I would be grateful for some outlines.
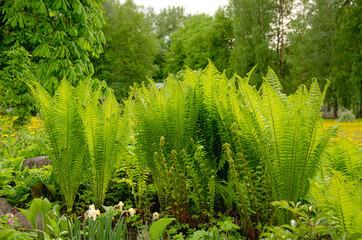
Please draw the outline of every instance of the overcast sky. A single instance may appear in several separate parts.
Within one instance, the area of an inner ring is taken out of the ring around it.
[[[186,13],[192,13],[190,14],[201,13],[206,13],[212,15],[213,15],[220,5],[224,6],[228,4],[228,0],[134,0],[134,2],[138,5],[142,5],[146,8],[150,6],[153,7],[156,13],[159,13],[161,9],[166,8],[169,6],[183,6],[185,9]],[[125,0],[120,0],[121,4],[125,2]]]

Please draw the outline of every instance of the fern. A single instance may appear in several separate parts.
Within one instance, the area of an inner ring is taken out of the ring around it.
[[[136,141],[137,155],[153,173],[161,201],[167,204],[173,199],[167,198],[166,192],[170,192],[182,185],[176,182],[183,179],[174,176],[174,170],[178,176],[182,174],[191,182],[186,188],[197,207],[212,212],[214,189],[220,189],[219,193],[227,194],[223,198],[231,198],[240,211],[241,217],[245,221],[244,230],[256,239],[259,233],[255,228],[256,224],[267,224],[273,221],[272,201],[283,200],[298,202],[307,196],[310,185],[309,179],[313,179],[322,155],[330,139],[335,134],[336,129],[323,130],[320,110],[328,85],[321,92],[315,80],[308,91],[304,85],[300,87],[294,95],[286,96],[282,91],[282,87],[274,71],[270,68],[259,91],[248,83],[253,70],[244,78],[235,76],[229,80],[210,63],[201,73],[187,69],[184,75],[184,81],[180,82],[170,77],[165,81],[164,88],[157,90],[152,81],[148,88],[144,85],[141,89],[137,90],[135,96],[137,134]],[[275,215],[280,222],[286,222],[290,216]],[[173,149],[178,155],[178,161],[174,161]],[[198,157],[200,145],[202,149],[202,157]],[[181,196],[175,192],[174,201]],[[204,174],[205,168],[210,174]],[[230,200],[224,202],[230,206]],[[217,176],[213,183],[212,176]],[[206,180],[200,176],[207,176]]]
[[[325,204],[330,210],[330,218],[334,219],[335,226],[339,231],[348,233],[351,238],[355,237],[356,239],[361,236],[362,229],[360,225],[362,218],[361,187],[360,179],[362,175],[360,163],[362,152],[358,147],[347,139],[341,138],[340,141],[336,141],[329,145],[327,149],[323,154],[323,167],[311,188],[312,201]]]
[[[310,92],[302,85],[295,94],[288,97],[282,93],[282,88],[274,72],[270,69],[259,91],[248,84],[248,78],[242,79],[236,76],[237,82],[233,80],[225,81],[229,88],[214,87],[214,100],[219,116],[218,125],[222,142],[229,143],[234,161],[239,168],[240,180],[234,184],[245,182],[247,188],[246,195],[255,219],[263,215],[264,209],[271,209],[270,201],[279,200],[297,201],[306,196],[309,188],[309,179],[314,177],[322,154],[330,139],[335,133],[337,129],[330,129],[326,132],[322,129],[320,108],[323,102],[327,87],[321,92],[316,81],[312,84]],[[264,177],[257,181],[249,177],[253,173],[263,173]],[[277,216],[281,222],[285,222],[290,216],[285,216],[281,213]],[[266,221],[271,216],[267,214],[262,222]],[[264,197],[260,192],[265,192]]]
[[[170,76],[166,81],[162,89],[157,89],[151,79],[148,88],[144,86],[135,91],[135,99],[132,103],[135,107],[136,136],[135,141],[135,152],[138,159],[152,171],[157,188],[159,199],[163,207],[169,206],[182,223],[189,218],[188,206],[197,204],[193,211],[213,214],[214,200],[215,196],[217,165],[214,160],[206,157],[203,148],[199,148],[200,144],[205,142],[198,136],[199,130],[200,122],[201,110],[208,106],[203,104],[203,75],[188,68],[184,75],[184,82],[179,82]],[[191,198],[187,197],[187,193],[191,194]],[[190,178],[191,184],[186,180]]]
[[[84,129],[87,148],[87,172],[95,199],[96,206],[100,207],[105,199],[108,184],[117,163],[117,158],[120,146],[123,141],[123,136],[121,112],[115,97],[111,91],[101,104],[99,100],[99,90],[91,91],[89,82],[84,82],[76,89],[79,91],[76,96],[80,96],[79,101],[83,103],[79,110],[82,114],[82,118]]]
[[[34,83],[32,89],[41,112],[51,144],[52,160],[57,178],[66,204],[68,208],[72,208],[75,195],[80,184],[85,176],[89,177],[98,208],[103,203],[105,196],[109,180],[112,174],[114,166],[117,162],[118,151],[124,135],[122,129],[121,112],[117,102],[112,92],[108,90],[107,96],[104,100],[100,85],[93,90],[93,83],[90,79],[80,84],[75,90],[64,78],[52,99],[39,83]]]
[[[355,235],[361,237],[362,228],[360,224],[362,220],[362,207],[360,199],[360,183],[347,181],[346,177],[340,172],[334,171],[330,179],[326,181],[326,183],[322,185],[316,184],[312,184],[311,194],[314,200],[319,203],[324,203],[330,210],[330,217],[335,220],[334,225],[342,232],[348,232],[351,236]]]
[[[45,122],[45,128],[50,140],[51,147],[50,152],[56,178],[68,210],[72,208],[75,196],[77,192],[78,188],[82,181],[84,160],[85,146],[85,139],[81,117],[77,110],[77,105],[74,96],[74,89],[64,78],[53,98],[49,94],[39,83],[34,82],[31,88],[34,95],[42,117]]]
[[[325,167],[328,172],[327,174],[331,175],[333,171],[339,171],[352,182],[356,181],[360,179],[362,175],[361,158],[362,160],[362,152],[355,143],[354,144],[345,138],[341,138],[340,142],[332,144],[328,147],[323,156],[323,160]]]

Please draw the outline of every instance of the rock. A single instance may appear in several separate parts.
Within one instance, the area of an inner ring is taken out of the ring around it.
[[[18,212],[13,215],[17,218],[19,219],[15,220],[18,222],[20,226],[16,226],[15,228],[16,230],[21,229],[32,230],[33,228],[31,224],[22,212]],[[43,230],[42,225],[42,218],[40,214],[38,212],[37,223],[37,229],[42,230]]]
[[[15,220],[21,225],[19,226],[15,226],[15,228],[16,230],[21,228],[22,229],[32,230],[33,228],[29,221],[28,220],[23,213],[19,211],[16,207],[11,204],[4,198],[0,198],[0,218],[2,218],[7,214],[13,212],[14,216],[19,219]],[[37,223],[37,229],[42,230],[42,218],[40,214],[38,212]]]
[[[40,168],[44,166],[50,165],[51,161],[50,159],[49,159],[45,156],[40,156],[38,157],[31,158],[29,159],[25,159],[23,162],[23,166],[26,167],[30,168],[30,169],[35,167],[33,166],[37,166],[37,168]]]
[[[5,198],[0,198],[0,218],[1,218],[5,217],[3,216],[11,212],[16,209],[13,205],[8,202]]]

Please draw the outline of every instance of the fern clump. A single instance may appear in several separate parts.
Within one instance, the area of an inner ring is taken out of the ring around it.
[[[352,239],[359,239],[362,235],[362,228],[360,224],[362,220],[360,188],[360,183],[357,181],[348,181],[346,176],[344,176],[342,172],[335,171],[330,178],[325,183],[321,184],[316,183],[312,185],[311,194],[314,202],[323,203],[328,211],[328,219],[334,219],[332,226],[340,233],[346,233],[351,236],[356,237]]]
[[[51,146],[49,153],[54,167],[54,171],[67,207],[71,209],[73,205],[74,199],[80,184],[88,178],[94,195],[97,207],[101,206],[104,200],[110,178],[117,163],[118,152],[123,142],[125,134],[121,113],[120,109],[112,91],[108,89],[103,93],[102,86],[94,84],[89,80],[85,81],[75,88],[70,85],[65,79],[63,79],[53,98],[49,94],[39,83],[34,82],[31,88],[36,99],[41,115],[45,122],[45,128],[50,140]]]
[[[79,85],[75,91],[79,101],[79,105],[78,109],[81,114],[87,150],[86,158],[87,174],[95,199],[95,205],[100,208],[103,203],[106,195],[108,184],[115,167],[118,163],[117,159],[120,148],[123,145],[125,133],[121,114],[121,110],[113,92],[108,89],[109,92],[103,97],[99,87],[94,92],[92,89],[92,85],[88,82],[84,82]]]
[[[134,106],[135,132],[135,152],[139,160],[151,170],[156,184],[160,202],[163,208],[170,206],[180,222],[186,222],[190,220],[189,206],[191,197],[192,204],[197,206],[196,212],[212,212],[215,190],[215,184],[211,177],[217,172],[216,164],[207,165],[207,160],[203,158],[204,153],[200,146],[197,134],[199,113],[202,99],[200,73],[188,70],[184,73],[184,82],[179,82],[171,76],[165,81],[163,88],[158,89],[153,82],[148,87],[144,86],[133,93],[134,101],[126,103]]]
[[[322,125],[322,120],[320,111],[328,85],[321,91],[316,80],[312,84],[309,92],[305,86],[300,86],[295,94],[288,96],[283,93],[281,84],[273,70],[269,70],[259,91],[248,83],[252,72],[245,78],[237,77],[228,80],[221,74],[215,74],[218,80],[212,88],[213,93],[210,102],[217,107],[217,128],[224,147],[233,180],[228,182],[229,187],[235,189],[235,197],[241,213],[241,217],[245,220],[245,230],[249,236],[257,237],[258,233],[254,229],[252,222],[254,220],[261,223],[268,223],[273,215],[272,201],[284,200],[296,202],[302,199],[307,195],[310,185],[309,180],[315,176],[321,156],[330,139],[336,132],[335,127],[325,131]],[[276,215],[277,222],[286,222],[291,216],[282,211]],[[223,154],[219,159],[223,163]]]
[[[255,240],[260,233],[256,225],[269,224],[272,220],[283,223],[290,220],[291,215],[282,210],[275,210],[271,203],[280,200],[297,202],[305,198],[309,191],[311,179],[315,177],[321,157],[330,139],[336,132],[336,128],[324,130],[320,111],[328,86],[321,91],[315,79],[309,90],[303,85],[292,95],[288,96],[283,93],[282,87],[274,71],[270,68],[259,90],[250,85],[249,81],[252,71],[244,79],[237,76],[228,79],[225,74],[221,74],[211,62],[203,71],[193,71],[187,68],[181,81],[175,80],[172,76],[167,79],[161,89],[156,88],[153,82],[149,85],[136,90],[134,94],[136,137],[135,141],[136,155],[153,173],[157,186],[160,201],[166,206],[170,206],[174,203],[184,209],[195,204],[206,210],[212,217],[214,200],[221,195],[226,206],[236,206],[240,211],[243,232]],[[208,196],[199,199],[193,198],[187,199],[175,192],[179,186],[192,196]],[[172,199],[167,199],[167,193],[171,193]],[[201,161],[196,157],[201,153]],[[188,178],[190,183],[184,183]],[[180,214],[175,209],[174,214]]]
[[[54,172],[67,208],[71,209],[79,186],[83,180],[84,174],[84,167],[86,151],[84,128],[80,114],[77,108],[77,102],[74,97],[75,93],[75,89],[63,78],[53,98],[49,94],[39,83],[35,82],[31,88],[42,117],[45,123],[45,129],[50,141],[50,147],[48,155],[52,161]]]

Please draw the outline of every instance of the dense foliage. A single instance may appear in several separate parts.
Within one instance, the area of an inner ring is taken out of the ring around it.
[[[34,80],[40,82],[53,95],[59,84],[61,79],[65,77],[74,85],[80,80],[93,73],[93,65],[90,60],[91,57],[97,57],[103,50],[102,46],[106,41],[101,29],[103,19],[100,7],[101,1],[95,0],[87,0],[31,1],[19,0],[15,1],[1,0],[0,5],[0,94],[0,108],[2,113],[9,108],[14,110],[12,114],[19,117],[19,123],[24,123],[25,117],[35,113],[29,91],[25,83]]]
[[[102,15],[99,5],[102,1],[86,1],[61,0],[57,1],[14,1],[2,1],[1,11],[6,14],[2,20],[7,24],[1,29],[3,37],[2,42],[2,47],[10,46],[17,41],[31,54],[37,67],[36,72],[40,82],[44,83],[46,89],[52,92],[56,89],[62,77],[65,77],[73,84],[77,82],[80,76],[88,75],[93,72],[93,67],[89,59],[90,56],[98,56],[102,51],[102,45],[105,41],[103,34],[100,29],[102,25]]]
[[[352,109],[356,117],[360,116],[361,96],[360,54],[359,49],[361,42],[361,28],[359,22],[361,3],[355,0],[301,1],[292,0],[272,1],[233,0],[225,7],[218,9],[213,16],[202,14],[188,15],[182,7],[168,7],[157,14],[151,9],[138,6],[131,0],[120,3],[116,1],[105,1],[102,6],[101,1],[63,1],[36,3],[18,0],[11,6],[11,1],[1,0],[1,39],[0,52],[1,70],[5,67],[8,60],[7,53],[17,40],[29,54],[31,66],[21,71],[32,72],[53,94],[63,75],[74,85],[79,80],[93,73],[98,79],[106,81],[114,90],[118,100],[127,96],[129,92],[129,87],[145,81],[147,77],[152,78],[157,82],[161,82],[170,74],[176,74],[186,65],[194,69],[206,68],[208,58],[212,60],[218,69],[225,69],[228,77],[235,73],[244,76],[252,67],[257,66],[250,82],[260,86],[269,66],[274,69],[288,94],[295,92],[300,84],[310,86],[314,78],[318,78],[320,86],[326,85],[327,79],[332,83],[326,96],[326,105],[337,118],[339,108]],[[12,107],[17,106],[16,102],[28,101],[17,94],[11,97]],[[8,71],[6,75],[12,79],[15,78]],[[29,109],[20,110],[29,113]]]
[[[151,21],[149,16],[143,12],[141,8],[131,1],[126,1],[123,5],[115,1],[108,1],[104,3],[104,14],[107,22],[102,29],[106,37],[107,43],[104,48],[104,53],[100,58],[95,61],[95,76],[102,80],[104,80],[113,88],[118,99],[126,97],[129,91],[129,87],[136,83],[141,83],[148,76],[153,76],[158,68],[154,63],[158,47],[158,41],[151,25]]]
[[[362,239],[361,184],[362,172],[361,163],[362,155],[361,120],[361,77],[360,68],[361,2],[353,0],[262,0],[230,0],[228,6],[220,7],[213,16],[205,14],[187,15],[182,7],[169,7],[158,13],[137,5],[133,1],[69,0],[0,0],[0,203],[7,210],[0,209],[0,239],[253,239]],[[327,109],[338,120],[322,120],[322,114]],[[32,225],[22,230],[24,217]]]
[[[35,79],[35,78],[32,72],[32,68],[31,63],[29,58],[30,56],[28,52],[17,42],[14,46],[11,47],[8,51],[4,52],[5,56],[3,56],[6,61],[6,65],[0,72],[0,100],[1,104],[0,109],[0,113],[3,114],[11,111],[12,116],[18,116],[17,123],[24,124],[26,117],[32,116],[30,114],[35,112],[33,101],[28,88],[26,84]]]
[[[43,141],[52,159],[53,172],[49,172],[49,167],[35,171],[21,170],[22,155],[20,151],[2,156],[2,165],[7,169],[0,176],[7,176],[10,180],[3,182],[1,194],[11,198],[26,199],[31,198],[26,187],[18,178],[25,177],[37,186],[44,182],[40,195],[57,201],[71,212],[79,214],[91,201],[100,206],[105,199],[111,204],[96,222],[86,220],[82,223],[70,216],[61,216],[59,206],[52,207],[48,202],[33,201],[29,209],[21,211],[32,221],[37,212],[44,215],[54,212],[49,218],[49,228],[43,229],[43,236],[61,237],[79,235],[107,234],[115,236],[136,231],[138,236],[146,236],[155,231],[155,226],[162,225],[164,230],[171,223],[167,235],[190,237],[224,236],[228,239],[269,239],[279,236],[288,236],[294,239],[318,239],[325,237],[352,239],[360,237],[359,223],[362,213],[353,209],[359,208],[358,189],[361,173],[359,162],[362,152],[355,144],[343,139],[328,144],[331,137],[335,137],[336,128],[324,129],[320,111],[328,85],[321,91],[316,80],[308,91],[303,85],[292,95],[284,94],[280,83],[273,70],[269,69],[268,73],[259,89],[250,85],[251,71],[246,78],[235,76],[229,79],[210,63],[203,71],[186,70],[181,81],[171,76],[165,80],[164,87],[159,90],[152,80],[149,85],[134,89],[130,97],[120,109],[111,90],[106,90],[96,81],[84,81],[75,89],[64,79],[52,98],[39,83],[34,83],[34,93],[41,111],[49,141]],[[92,205],[83,217],[96,219],[100,212]],[[119,219],[111,232],[110,210],[114,211],[114,218]],[[160,217],[158,213],[151,214],[152,210],[161,211],[164,217],[162,222],[154,221]],[[26,234],[13,230],[3,230],[0,234]],[[74,220],[78,226],[69,232],[67,227]],[[152,218],[155,224],[148,231],[147,220]],[[132,188],[132,196],[126,194],[127,185]],[[121,210],[126,205],[118,199],[126,199],[127,210]],[[31,186],[31,195],[36,196],[34,186]],[[131,226],[145,226],[137,231]],[[9,227],[15,220],[9,216]],[[122,177],[118,174],[123,171],[127,173]],[[144,173],[148,168],[152,175]],[[1,134],[5,140],[9,135]],[[58,188],[64,200],[57,193]],[[127,184],[115,187],[123,182]]]

